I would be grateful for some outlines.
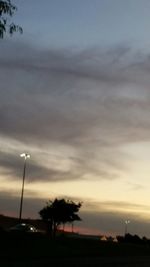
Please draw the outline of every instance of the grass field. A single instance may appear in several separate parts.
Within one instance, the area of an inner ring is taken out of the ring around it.
[[[66,237],[60,237],[55,240],[52,240],[46,236],[41,234],[18,235],[14,234],[7,233],[1,234],[0,243],[0,266],[4,267],[9,266],[19,266],[23,267],[34,266],[79,266],[143,266],[150,266],[150,246],[143,244],[116,243],[110,242],[103,242],[99,240],[90,240],[82,238],[82,239]]]

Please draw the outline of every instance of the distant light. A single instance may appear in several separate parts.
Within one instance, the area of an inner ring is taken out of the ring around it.
[[[130,220],[126,220],[125,223],[128,224],[130,223]]]
[[[30,154],[24,153],[23,153],[19,155],[21,156],[19,157],[25,157],[25,159],[28,158],[30,158]]]

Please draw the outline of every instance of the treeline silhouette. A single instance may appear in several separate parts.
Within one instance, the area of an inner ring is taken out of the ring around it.
[[[117,238],[118,242],[122,243],[126,243],[139,244],[146,244],[150,245],[150,239],[149,239],[146,237],[145,236],[143,237],[142,238],[135,234],[136,235],[133,235],[129,233],[124,236],[117,236]]]

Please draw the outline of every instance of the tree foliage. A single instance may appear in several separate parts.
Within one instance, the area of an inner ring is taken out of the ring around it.
[[[4,38],[4,35],[7,33],[11,35],[15,32],[20,32],[21,34],[23,30],[22,29],[19,25],[17,25],[10,21],[10,19],[14,14],[17,10],[17,8],[16,6],[12,4],[10,0],[6,0],[4,1],[0,0],[0,38]]]
[[[50,200],[47,202],[47,204],[39,213],[41,217],[48,225],[49,231],[51,235],[55,235],[56,231],[61,224],[72,223],[75,221],[80,221],[81,219],[77,214],[81,206],[81,203],[76,203],[70,200],[61,199],[57,199],[57,197],[54,201]]]

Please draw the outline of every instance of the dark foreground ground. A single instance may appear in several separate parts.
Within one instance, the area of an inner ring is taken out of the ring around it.
[[[38,233],[34,234],[26,235],[19,235],[10,233],[0,234],[0,267],[32,267],[34,266],[39,267],[68,266],[74,267],[87,266],[107,266],[111,267],[115,266],[117,267],[121,266],[136,267],[140,266],[145,267],[150,267],[150,244],[141,244],[119,243],[103,242],[98,240],[94,240],[80,239],[68,237],[60,237],[55,240],[52,240],[46,236]]]

